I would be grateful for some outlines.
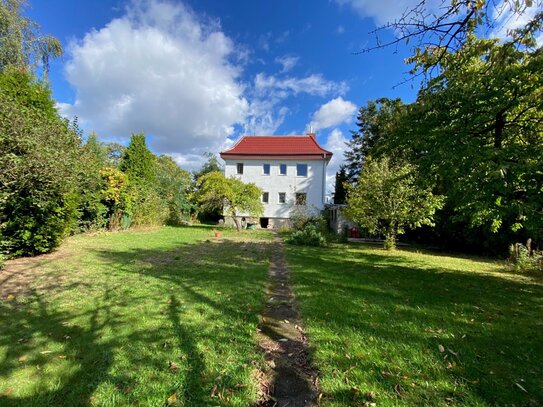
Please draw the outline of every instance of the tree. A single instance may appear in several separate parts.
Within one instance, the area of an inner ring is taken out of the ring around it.
[[[156,186],[160,196],[167,203],[169,210],[169,216],[167,220],[168,224],[175,225],[179,225],[190,216],[192,205],[189,199],[189,195],[191,191],[192,181],[190,173],[180,168],[176,162],[169,156],[162,155],[157,159],[156,172]]]
[[[357,120],[356,124],[358,128],[356,131],[351,131],[351,139],[347,144],[347,148],[345,152],[347,179],[351,182],[356,182],[365,161],[378,146],[383,137],[387,134],[393,131],[392,126],[397,122],[395,119],[401,111],[404,103],[399,99],[392,99],[382,98],[375,101],[368,101],[367,105],[360,108],[357,116]]]
[[[3,250],[13,255],[30,255],[48,252],[59,245],[62,239],[71,229],[75,220],[78,197],[76,185],[81,141],[77,131],[57,113],[50,91],[46,85],[35,81],[31,74],[17,69],[7,69],[0,73],[0,241]]]
[[[132,134],[129,145],[124,151],[119,167],[129,178],[132,183],[143,184],[149,185],[153,183],[155,179],[155,165],[156,157],[147,147],[144,134]]]
[[[207,159],[200,169],[194,172],[193,174],[196,181],[201,177],[211,172],[217,171],[222,173],[223,167],[219,162],[216,155],[210,152],[205,152],[204,155]]]
[[[368,160],[361,173],[357,185],[348,185],[348,193],[346,215],[371,233],[382,233],[385,237],[385,248],[394,249],[396,245],[396,236],[405,232],[406,228],[415,228],[424,225],[432,225],[435,211],[443,205],[443,197],[433,195],[430,188],[422,189],[416,183],[415,167],[407,163],[393,163],[389,158],[383,158],[379,160]]]
[[[43,69],[44,77],[47,78],[49,67],[49,62],[51,58],[61,57],[63,53],[61,44],[55,37],[41,34],[37,23],[27,18],[22,16],[22,7],[26,2],[23,0],[0,0],[0,71],[10,66],[22,69],[30,69],[34,73],[39,64]]]
[[[345,184],[348,180],[346,169],[345,165],[341,165],[339,170],[336,174],[335,181],[334,204],[344,204],[346,200],[346,189]]]
[[[100,173],[102,169],[108,166],[108,160],[105,146],[99,141],[96,135],[93,133],[88,136],[86,143],[82,147],[79,161],[78,182],[78,192],[79,196],[78,209],[78,218],[77,223],[79,231],[84,231],[102,228],[106,226],[108,219],[107,213],[108,209],[103,202],[103,198],[104,180]]]
[[[203,176],[199,179],[197,184],[199,188],[198,197],[198,201],[202,208],[208,210],[221,209],[232,217],[238,231],[241,229],[239,217],[243,215],[258,216],[263,212],[263,206],[261,202],[261,198],[262,190],[252,183],[246,184],[240,180],[235,178],[226,178],[221,172],[213,171]]]
[[[448,53],[459,51],[468,42],[468,38],[479,30],[490,34],[506,21],[513,20],[526,20],[525,26],[507,33],[510,41],[518,45],[535,44],[534,39],[543,22],[542,0],[454,0],[438,3],[428,0],[420,0],[412,7],[405,10],[399,19],[390,21],[373,31],[376,38],[376,44],[363,50],[365,52],[405,42],[407,44],[413,39],[415,45],[413,51],[415,57],[425,59],[432,59],[432,63],[416,66],[412,73],[426,73],[439,72],[438,66],[444,56]],[[382,33],[388,30],[393,30],[395,34],[393,38],[382,40]],[[526,18],[530,9],[538,10],[531,18]]]
[[[543,50],[522,50],[510,43],[499,43],[495,40],[482,40],[471,36],[460,51],[443,55],[440,64],[442,73],[433,79],[422,89],[416,102],[410,106],[400,120],[401,128],[387,139],[384,149],[389,156],[400,152],[409,156],[410,162],[415,163],[430,183],[438,182],[440,189],[446,193],[448,204],[453,208],[455,220],[465,222],[474,227],[483,226],[493,232],[522,229],[533,238],[543,238],[543,218],[541,210],[543,206],[543,104]]]

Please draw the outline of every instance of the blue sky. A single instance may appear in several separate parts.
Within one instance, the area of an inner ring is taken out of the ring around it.
[[[404,9],[419,0],[243,1],[191,0],[103,0],[90,2],[75,0],[33,0],[25,13],[41,25],[42,31],[60,38],[65,50],[64,58],[52,64],[50,76],[53,93],[62,114],[68,117],[77,116],[85,132],[95,131],[102,140],[126,143],[132,132],[145,132],[153,152],[171,154],[182,167],[191,170],[201,165],[204,151],[217,152],[231,145],[240,135],[303,134],[311,127],[316,131],[319,142],[336,154],[328,171],[331,179],[341,162],[344,143],[350,136],[357,110],[369,100],[381,97],[400,97],[408,103],[416,97],[418,83],[409,83],[396,87],[403,80],[408,69],[403,60],[410,54],[405,47],[388,48],[363,54],[355,54],[375,40],[369,32],[382,23],[398,17]]]

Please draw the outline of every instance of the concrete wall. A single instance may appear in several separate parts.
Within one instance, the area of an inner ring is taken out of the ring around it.
[[[241,159],[225,159],[225,177],[235,176],[246,183],[254,183],[264,191],[269,193],[269,203],[264,205],[264,213],[261,217],[274,218],[289,218],[291,210],[295,203],[295,193],[304,191],[307,195],[306,207],[323,210],[325,199],[326,160],[289,160]],[[300,177],[296,175],[296,164],[307,164],[308,172],[306,177]],[[279,164],[287,164],[287,175],[279,175]],[[279,204],[278,199],[280,191],[286,193],[286,204]],[[242,175],[237,174],[236,163],[244,163],[244,170]],[[270,175],[263,175],[263,163],[270,164]]]

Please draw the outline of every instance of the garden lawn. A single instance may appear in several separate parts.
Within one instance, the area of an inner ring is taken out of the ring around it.
[[[340,244],[327,248],[311,248],[289,247],[287,255],[292,280],[308,335],[315,365],[320,371],[320,381],[323,406],[356,406],[374,403],[378,406],[453,405],[484,406],[488,405],[543,406],[543,286],[540,279],[512,274],[505,271],[504,263],[403,250],[388,252],[374,246]]]
[[[264,289],[270,253],[271,234],[264,231],[245,231],[241,233],[225,230],[222,239],[214,238],[211,228],[167,228],[138,232],[104,233],[93,236],[77,236],[69,239],[57,252],[38,259],[18,259],[6,266],[21,268],[21,273],[6,277],[6,271],[0,274],[0,406],[65,406],[88,405],[111,406],[189,406],[223,405],[246,406],[257,399],[257,380],[253,377],[263,360],[255,344],[256,327],[264,299]]]

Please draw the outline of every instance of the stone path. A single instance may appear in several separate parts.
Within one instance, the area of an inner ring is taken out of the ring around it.
[[[306,337],[290,284],[282,240],[275,234],[274,239],[275,251],[269,268],[268,301],[262,315],[258,330],[258,342],[260,347],[265,354],[267,369],[262,373],[261,382],[261,400],[256,406],[298,407],[318,405],[318,383],[317,372],[310,363]]]

